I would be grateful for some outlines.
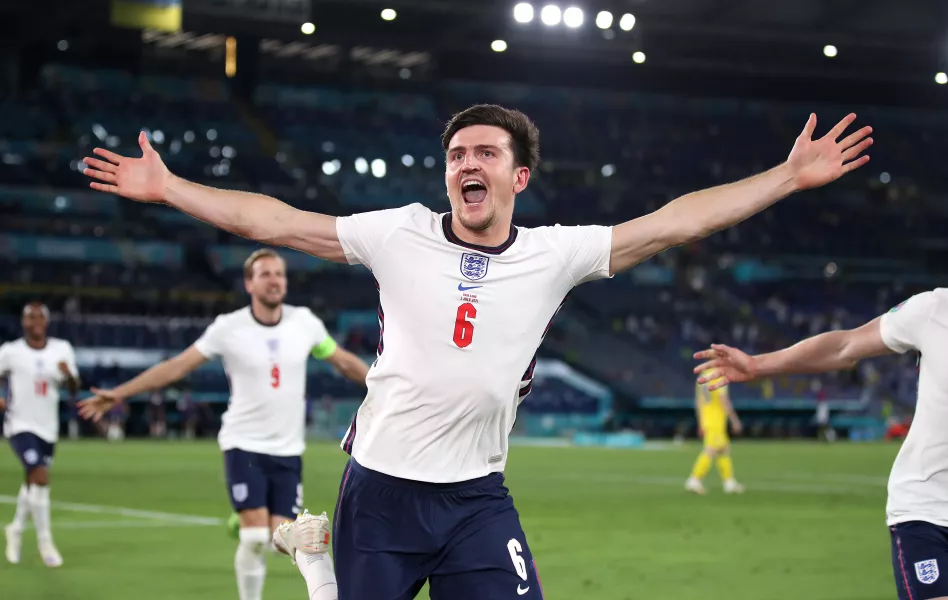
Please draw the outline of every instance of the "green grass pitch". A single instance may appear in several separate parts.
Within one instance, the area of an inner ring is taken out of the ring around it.
[[[709,478],[709,497],[686,495],[681,488],[698,448],[692,445],[643,450],[513,447],[506,479],[522,517],[548,599],[761,600],[881,600],[895,597],[884,516],[886,475],[898,448],[892,444],[737,443],[734,450],[736,474],[749,490],[742,496],[724,496],[714,473]],[[220,455],[213,442],[127,442],[116,444],[88,441],[59,444],[52,473],[53,531],[66,565],[50,571],[39,562],[32,530],[25,537],[23,562],[16,567],[0,562],[0,598],[15,600],[229,600],[237,598],[233,572],[234,541],[227,536],[223,521],[229,515]],[[313,512],[332,509],[346,456],[333,445],[315,444],[305,454],[305,505]],[[287,559],[271,556],[265,599],[306,600],[305,583]],[[0,450],[0,521],[9,522],[22,472],[11,451]]]

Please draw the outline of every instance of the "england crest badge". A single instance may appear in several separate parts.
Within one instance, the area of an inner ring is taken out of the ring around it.
[[[461,258],[460,267],[461,274],[469,280],[476,281],[481,279],[487,274],[489,262],[489,258],[481,255],[469,253],[463,253]]]
[[[914,563],[915,569],[918,580],[923,584],[933,584],[939,577],[939,571],[937,559],[930,559]]]
[[[232,486],[232,494],[234,502],[240,503],[246,501],[249,495],[249,491],[247,483],[237,483]]]

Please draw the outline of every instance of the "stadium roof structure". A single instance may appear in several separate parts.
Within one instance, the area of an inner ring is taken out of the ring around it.
[[[437,76],[536,81],[675,91],[682,90],[833,100],[859,98],[882,103],[943,105],[948,99],[948,85],[936,85],[936,73],[948,70],[948,3],[937,0],[695,0],[533,0],[534,18],[526,24],[514,19],[514,0],[183,0],[183,32],[102,36],[102,30],[110,26],[108,3],[0,0],[0,33],[6,34],[7,43],[55,44],[55,40],[68,37],[77,53],[89,44],[90,53],[102,57],[101,44],[182,46],[219,43],[229,34],[256,41],[262,53],[289,60],[308,59],[300,68],[339,56],[347,58],[336,66],[352,70],[354,63],[372,67],[410,68]],[[544,25],[540,16],[545,5],[556,5],[563,11],[574,5],[583,11],[583,25],[568,28],[561,17],[557,25]],[[596,14],[610,10],[614,18],[608,29],[597,27]],[[622,14],[635,15],[635,25],[627,32],[618,26]],[[506,43],[503,53],[491,50],[495,39]],[[381,19],[383,9],[395,10],[395,19]],[[312,35],[301,33],[302,22],[312,23]],[[637,51],[647,57],[640,65],[632,59]]]

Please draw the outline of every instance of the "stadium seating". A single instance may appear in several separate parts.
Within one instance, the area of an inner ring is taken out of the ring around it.
[[[95,144],[135,154],[135,137],[142,128],[174,172],[208,184],[275,194],[299,207],[341,214],[420,202],[438,211],[447,208],[439,136],[452,112],[476,102],[496,102],[525,110],[541,128],[543,163],[517,204],[518,223],[611,223],[641,215],[681,193],[745,176],[782,161],[810,109],[820,112],[821,126],[842,114],[838,107],[701,99],[455,82],[406,88],[261,85],[251,102],[236,100],[222,81],[178,75],[147,75],[46,65],[38,89],[7,103],[0,119],[0,208],[5,216],[0,228],[1,282],[8,308],[33,295],[45,297],[58,315],[51,331],[81,346],[179,350],[195,339],[211,316],[244,303],[240,264],[255,246],[165,207],[145,206],[86,191],[79,161]],[[544,352],[604,381],[622,394],[641,398],[690,397],[692,352],[712,341],[732,342],[763,351],[819,331],[860,323],[930,283],[918,265],[940,257],[938,237],[948,223],[939,201],[948,181],[933,160],[942,153],[948,120],[934,113],[868,107],[858,112],[888,143],[873,154],[872,167],[825,190],[803,194],[704,242],[669,252],[611,280],[577,288],[549,335]],[[350,347],[371,356],[379,330],[372,321],[346,325],[347,310],[374,312],[377,292],[366,269],[348,269],[289,251],[290,302],[314,307]],[[734,390],[737,399],[814,398],[816,389],[840,399],[885,398],[911,403],[911,367],[908,360],[858,373],[816,378],[789,378]],[[525,406],[526,411],[593,412],[597,401],[557,379],[538,386]],[[195,389],[219,392],[227,387],[217,374],[196,376]],[[15,318],[0,319],[0,334],[12,338],[19,328]],[[312,380],[319,389],[349,393],[326,379]]]

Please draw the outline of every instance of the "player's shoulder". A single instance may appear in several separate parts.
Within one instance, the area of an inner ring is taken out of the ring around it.
[[[212,326],[235,326],[245,324],[249,324],[253,322],[253,317],[249,305],[234,311],[217,315],[212,323]]]
[[[8,341],[0,343],[0,351],[7,352],[13,351],[25,343],[22,337],[17,339]]]
[[[608,229],[608,227],[599,225],[564,225],[557,223],[556,224],[536,227],[518,227],[518,235],[528,238],[545,240],[553,243],[557,243],[561,242],[565,239],[583,237],[599,230]]]
[[[72,344],[67,340],[61,338],[53,337],[47,337],[47,344],[49,348],[60,350],[72,350],[73,348]]]
[[[904,300],[890,309],[887,314],[903,312],[907,309],[914,313],[920,313],[924,312],[930,314],[937,312],[941,314],[948,312],[948,288],[937,288],[916,294]]]
[[[285,304],[283,306],[283,319],[290,321],[320,321],[319,317],[308,307]]]

